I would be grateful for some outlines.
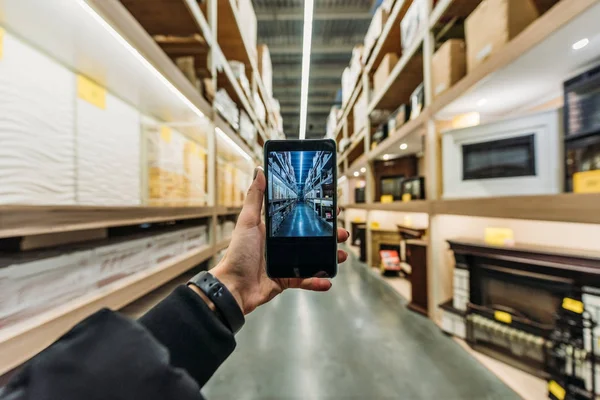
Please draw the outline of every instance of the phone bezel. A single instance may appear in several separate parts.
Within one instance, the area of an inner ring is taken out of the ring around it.
[[[281,276],[277,274],[273,274],[273,270],[269,268],[270,264],[269,255],[269,242],[272,244],[278,241],[293,241],[303,242],[302,247],[309,247],[311,241],[324,240],[331,240],[332,250],[335,255],[335,261],[333,266],[327,266],[327,278],[334,278],[337,274],[337,172],[337,145],[335,141],[331,139],[308,139],[306,140],[267,140],[264,145],[263,149],[264,153],[264,167],[266,183],[264,198],[265,221],[266,227],[265,257],[266,259],[266,271],[268,276],[273,279],[282,278],[309,278],[314,276],[301,274],[292,276]],[[269,172],[268,165],[268,153],[278,151],[331,151],[333,159],[333,180],[334,184],[333,207],[335,215],[333,221],[333,236],[303,238],[296,237],[292,238],[270,238],[270,218],[268,214],[268,176]]]

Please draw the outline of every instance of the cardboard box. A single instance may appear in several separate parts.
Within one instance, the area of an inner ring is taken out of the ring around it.
[[[387,53],[383,58],[380,65],[377,69],[373,77],[373,92],[375,96],[383,89],[388,78],[392,70],[397,63],[399,59],[396,53]]]
[[[433,95],[436,97],[451,87],[466,75],[466,50],[464,41],[459,39],[450,39],[443,44],[437,52],[433,55],[432,64],[432,73]]]
[[[504,45],[515,37],[538,17],[538,12],[532,0],[484,0],[466,20],[465,25],[465,31],[467,50],[467,70],[470,71],[483,62],[491,55],[500,50]]]
[[[355,105],[353,109],[354,119],[354,134],[359,133],[361,129],[365,126],[367,118],[367,112],[368,104],[366,96],[362,92],[357,100]]]
[[[365,36],[364,43],[364,49],[363,53],[362,58],[363,63],[365,63],[383,30],[383,28],[389,16],[389,8],[380,6],[376,10],[369,27]]]
[[[263,44],[258,46],[257,50],[258,56],[258,70],[266,90],[269,97],[272,98],[273,94],[273,87],[272,80],[273,82],[272,64],[269,50],[267,45]]]
[[[416,40],[424,29],[427,23],[427,18],[425,5],[425,0],[414,0],[413,2],[407,11],[400,24],[401,40],[402,49],[408,49]]]
[[[341,81],[342,93],[342,104],[345,105],[348,101],[351,95],[353,89],[352,86],[352,82],[350,82],[350,76],[351,74],[350,67],[346,67],[343,72],[342,75]]]

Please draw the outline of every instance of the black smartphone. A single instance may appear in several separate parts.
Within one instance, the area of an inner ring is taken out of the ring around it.
[[[337,180],[336,142],[327,138],[322,140],[270,140],[265,143],[264,149],[265,171],[267,179],[267,185],[265,193],[265,209],[267,238],[266,243],[267,275],[272,278],[309,277],[334,277],[337,272]]]

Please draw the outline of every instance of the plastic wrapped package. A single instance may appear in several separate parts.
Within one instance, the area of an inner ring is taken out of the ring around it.
[[[247,96],[249,96],[251,92],[250,84],[245,71],[245,66],[242,62],[238,61],[229,61],[230,66],[236,79],[237,79]]]
[[[257,117],[260,121],[265,122],[266,118],[266,109],[261,99],[259,94],[255,92],[253,97],[254,99],[254,106]]]
[[[185,248],[185,234],[180,230],[178,231],[166,233],[153,237],[152,244],[152,254],[149,263],[155,265],[166,261],[183,253]]]
[[[208,200],[207,195],[207,152],[203,147],[190,140],[186,140],[184,148],[184,173],[187,186],[185,193],[187,196],[187,205],[200,206],[206,205]]]
[[[196,227],[184,230],[183,232],[184,238],[184,249],[186,252],[189,251],[202,249],[210,244],[207,226],[203,224],[203,226]]]
[[[234,130],[239,130],[239,111],[236,104],[230,97],[224,89],[219,89],[215,95],[214,104],[215,108],[224,119],[231,125]]]
[[[250,145],[254,144],[256,140],[256,128],[251,120],[245,111],[240,111],[240,134],[243,139]]]

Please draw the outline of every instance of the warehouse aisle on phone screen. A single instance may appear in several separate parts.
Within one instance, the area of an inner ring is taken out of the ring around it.
[[[297,202],[294,208],[282,222],[278,231],[277,236],[286,237],[310,237],[331,235],[332,226],[328,224],[317,216],[314,210],[307,204],[302,202]]]
[[[261,307],[248,316],[246,325],[237,336],[237,348],[204,388],[203,393],[210,399],[307,399],[408,399],[412,400],[519,399],[517,395],[488,370],[474,359],[449,337],[445,336],[433,322],[406,309],[404,300],[392,289],[368,271],[366,266],[353,258],[342,265],[329,293],[314,293],[299,291],[287,291],[270,303]]]

